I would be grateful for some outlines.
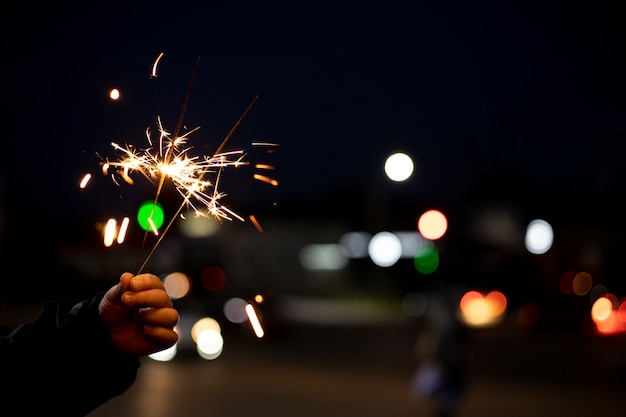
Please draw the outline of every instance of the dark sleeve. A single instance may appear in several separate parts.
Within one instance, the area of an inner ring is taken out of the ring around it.
[[[0,356],[1,370],[4,387],[1,391],[3,411],[14,409],[15,415],[29,415],[44,411],[47,415],[84,416],[112,398],[125,392],[134,382],[140,362],[138,357],[126,355],[116,350],[98,314],[98,305],[104,294],[99,294],[91,299],[76,303],[65,301],[57,301],[47,304],[32,323],[24,324],[11,332],[0,332]]]

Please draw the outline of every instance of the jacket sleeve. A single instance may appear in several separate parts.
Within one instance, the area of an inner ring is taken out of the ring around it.
[[[138,357],[126,355],[115,348],[98,314],[98,305],[104,294],[100,293],[92,298],[76,303],[60,300],[46,304],[32,323],[23,324],[11,332],[0,332],[0,356],[1,370],[5,388],[1,390],[3,410],[15,410],[16,415],[29,415],[44,412],[51,414],[67,416],[84,416],[112,398],[125,392],[135,381],[140,362]]]

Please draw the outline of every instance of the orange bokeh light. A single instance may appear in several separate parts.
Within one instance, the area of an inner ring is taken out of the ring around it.
[[[441,238],[446,233],[448,224],[446,216],[442,212],[432,209],[434,210],[429,210],[423,213],[418,220],[417,226],[418,230],[424,238],[431,240],[436,240]]]

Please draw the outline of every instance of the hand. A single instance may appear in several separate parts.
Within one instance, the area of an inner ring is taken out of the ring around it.
[[[178,341],[178,334],[173,330],[179,319],[178,311],[173,308],[173,304],[160,279],[156,275],[146,273],[135,276],[131,273],[127,272],[121,275],[120,282],[108,290],[99,305],[99,315],[108,330],[113,343],[118,350],[128,354],[141,356],[157,352],[170,347]]]

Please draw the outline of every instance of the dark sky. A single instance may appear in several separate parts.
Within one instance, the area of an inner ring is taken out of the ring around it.
[[[202,60],[184,120],[188,127],[201,126],[189,142],[198,149],[216,147],[257,93],[262,97],[228,144],[245,149],[253,140],[281,143],[280,152],[267,161],[275,164],[279,187],[268,192],[265,184],[253,183],[242,192],[236,186],[232,196],[251,199],[271,193],[271,199],[284,203],[296,198],[313,201],[335,190],[376,193],[388,187],[411,198],[459,200],[483,177],[504,168],[518,173],[529,181],[563,187],[574,194],[621,193],[625,185],[625,60],[621,10],[600,2],[457,1],[355,2],[192,2],[88,2],[78,6],[31,2],[17,5],[17,12],[2,16],[2,55],[3,147],[0,173],[8,206],[58,216],[92,215],[87,201],[109,198],[110,184],[103,183],[86,199],[75,186],[84,172],[98,170],[97,153],[111,155],[110,140],[143,145],[145,127],[155,128],[158,115],[169,130],[174,130],[198,56]],[[396,151],[406,151],[415,158],[416,173],[408,183],[388,185],[383,177],[384,156]],[[113,103],[106,96],[111,86],[121,88],[123,100]],[[159,52],[164,52],[156,80],[148,75]]]

